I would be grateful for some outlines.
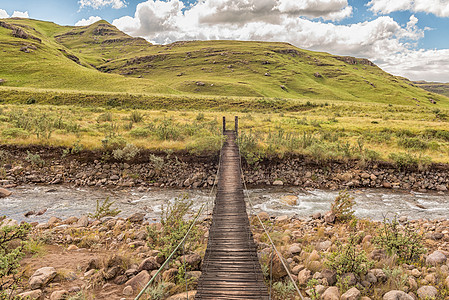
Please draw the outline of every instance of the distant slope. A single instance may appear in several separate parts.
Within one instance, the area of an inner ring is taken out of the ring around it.
[[[417,85],[417,86],[430,92],[436,93],[449,97],[449,83],[428,82],[424,81],[418,81],[413,83]]]
[[[449,98],[419,88],[407,79],[388,74],[367,60],[303,50],[286,43],[227,41],[203,41],[179,42],[168,45],[152,45],[143,39],[130,37],[105,21],[82,27],[64,26],[42,21],[23,19],[3,19],[0,24],[0,44],[3,51],[0,63],[0,79],[6,80],[2,85],[8,86],[46,88],[70,90],[201,95],[268,97],[339,100],[432,106],[431,98],[439,105],[449,106]]]

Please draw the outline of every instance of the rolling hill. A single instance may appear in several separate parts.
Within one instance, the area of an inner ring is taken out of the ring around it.
[[[422,81],[418,81],[414,82],[414,84],[421,88],[431,92],[440,94],[449,97],[449,83],[430,82]]]
[[[0,23],[0,46],[2,50],[0,64],[0,84],[5,87],[31,88],[80,92],[112,92],[144,94],[229,96],[338,100],[426,106],[440,105],[449,106],[449,98],[422,89],[407,79],[386,73],[368,60],[303,50],[285,43],[229,41],[200,41],[178,42],[167,45],[153,45],[141,38],[135,38],[127,35],[105,21],[100,21],[85,27],[62,26],[48,22],[26,19],[3,19]]]

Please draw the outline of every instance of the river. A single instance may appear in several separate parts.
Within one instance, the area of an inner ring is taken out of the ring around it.
[[[185,195],[193,201],[192,212],[197,211],[203,204],[210,203],[206,207],[206,211],[210,213],[214,197],[208,190],[189,190],[152,188],[144,191],[136,189],[122,190],[110,190],[99,188],[60,186],[33,186],[29,185],[9,189],[14,193],[9,197],[0,199],[0,214],[19,221],[38,222],[46,222],[52,215],[63,219],[72,216],[79,216],[94,212],[97,200],[102,201],[107,198],[115,202],[113,206],[121,210],[120,216],[126,217],[137,212],[144,212],[149,221],[156,221],[160,218],[161,208],[168,202]],[[449,210],[449,194],[436,192],[422,193],[383,189],[358,189],[349,191],[355,197],[355,216],[362,218],[368,218],[374,220],[382,220],[384,215],[390,217],[396,214],[407,216],[411,219],[432,219],[447,218]],[[255,213],[265,211],[271,215],[281,215],[296,216],[305,218],[317,212],[323,213],[328,211],[338,192],[325,190],[304,190],[292,187],[252,189],[247,192],[254,206],[253,211],[248,204],[248,211]],[[38,211],[46,209],[44,215],[25,217],[24,214],[30,211]],[[292,205],[285,204],[285,198],[293,199],[296,204]]]

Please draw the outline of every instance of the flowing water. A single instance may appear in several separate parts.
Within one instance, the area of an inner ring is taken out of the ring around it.
[[[112,206],[121,210],[120,216],[126,217],[137,212],[143,212],[150,221],[159,220],[162,207],[168,202],[187,195],[193,202],[193,211],[198,211],[202,205],[206,204],[206,212],[211,212],[214,195],[207,190],[153,189],[142,191],[136,189],[124,190],[111,190],[85,187],[81,188],[75,188],[68,186],[23,186],[11,189],[13,195],[7,198],[0,199],[0,216],[5,215],[18,221],[39,222],[46,222],[52,215],[63,219],[72,216],[79,216],[94,212],[97,202],[108,198],[116,203]],[[381,220],[384,215],[391,216],[396,213],[402,216],[407,216],[411,219],[430,219],[449,218],[449,193],[421,193],[382,189],[360,189],[349,191],[356,198],[355,213],[358,217],[376,220]],[[271,215],[281,215],[296,216],[305,218],[317,212],[324,213],[330,209],[330,205],[339,193],[335,191],[321,190],[312,190],[306,191],[296,188],[281,187],[277,188],[253,189],[248,191],[249,198],[253,204],[253,213],[264,211]],[[25,217],[24,214],[30,211],[38,211],[47,209],[43,215]],[[286,203],[286,199],[290,200],[290,205]]]

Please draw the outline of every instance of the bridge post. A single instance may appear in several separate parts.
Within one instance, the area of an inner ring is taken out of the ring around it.
[[[237,138],[238,135],[238,116],[235,116],[235,134]]]
[[[223,115],[223,133],[225,133],[226,129],[226,119]]]

